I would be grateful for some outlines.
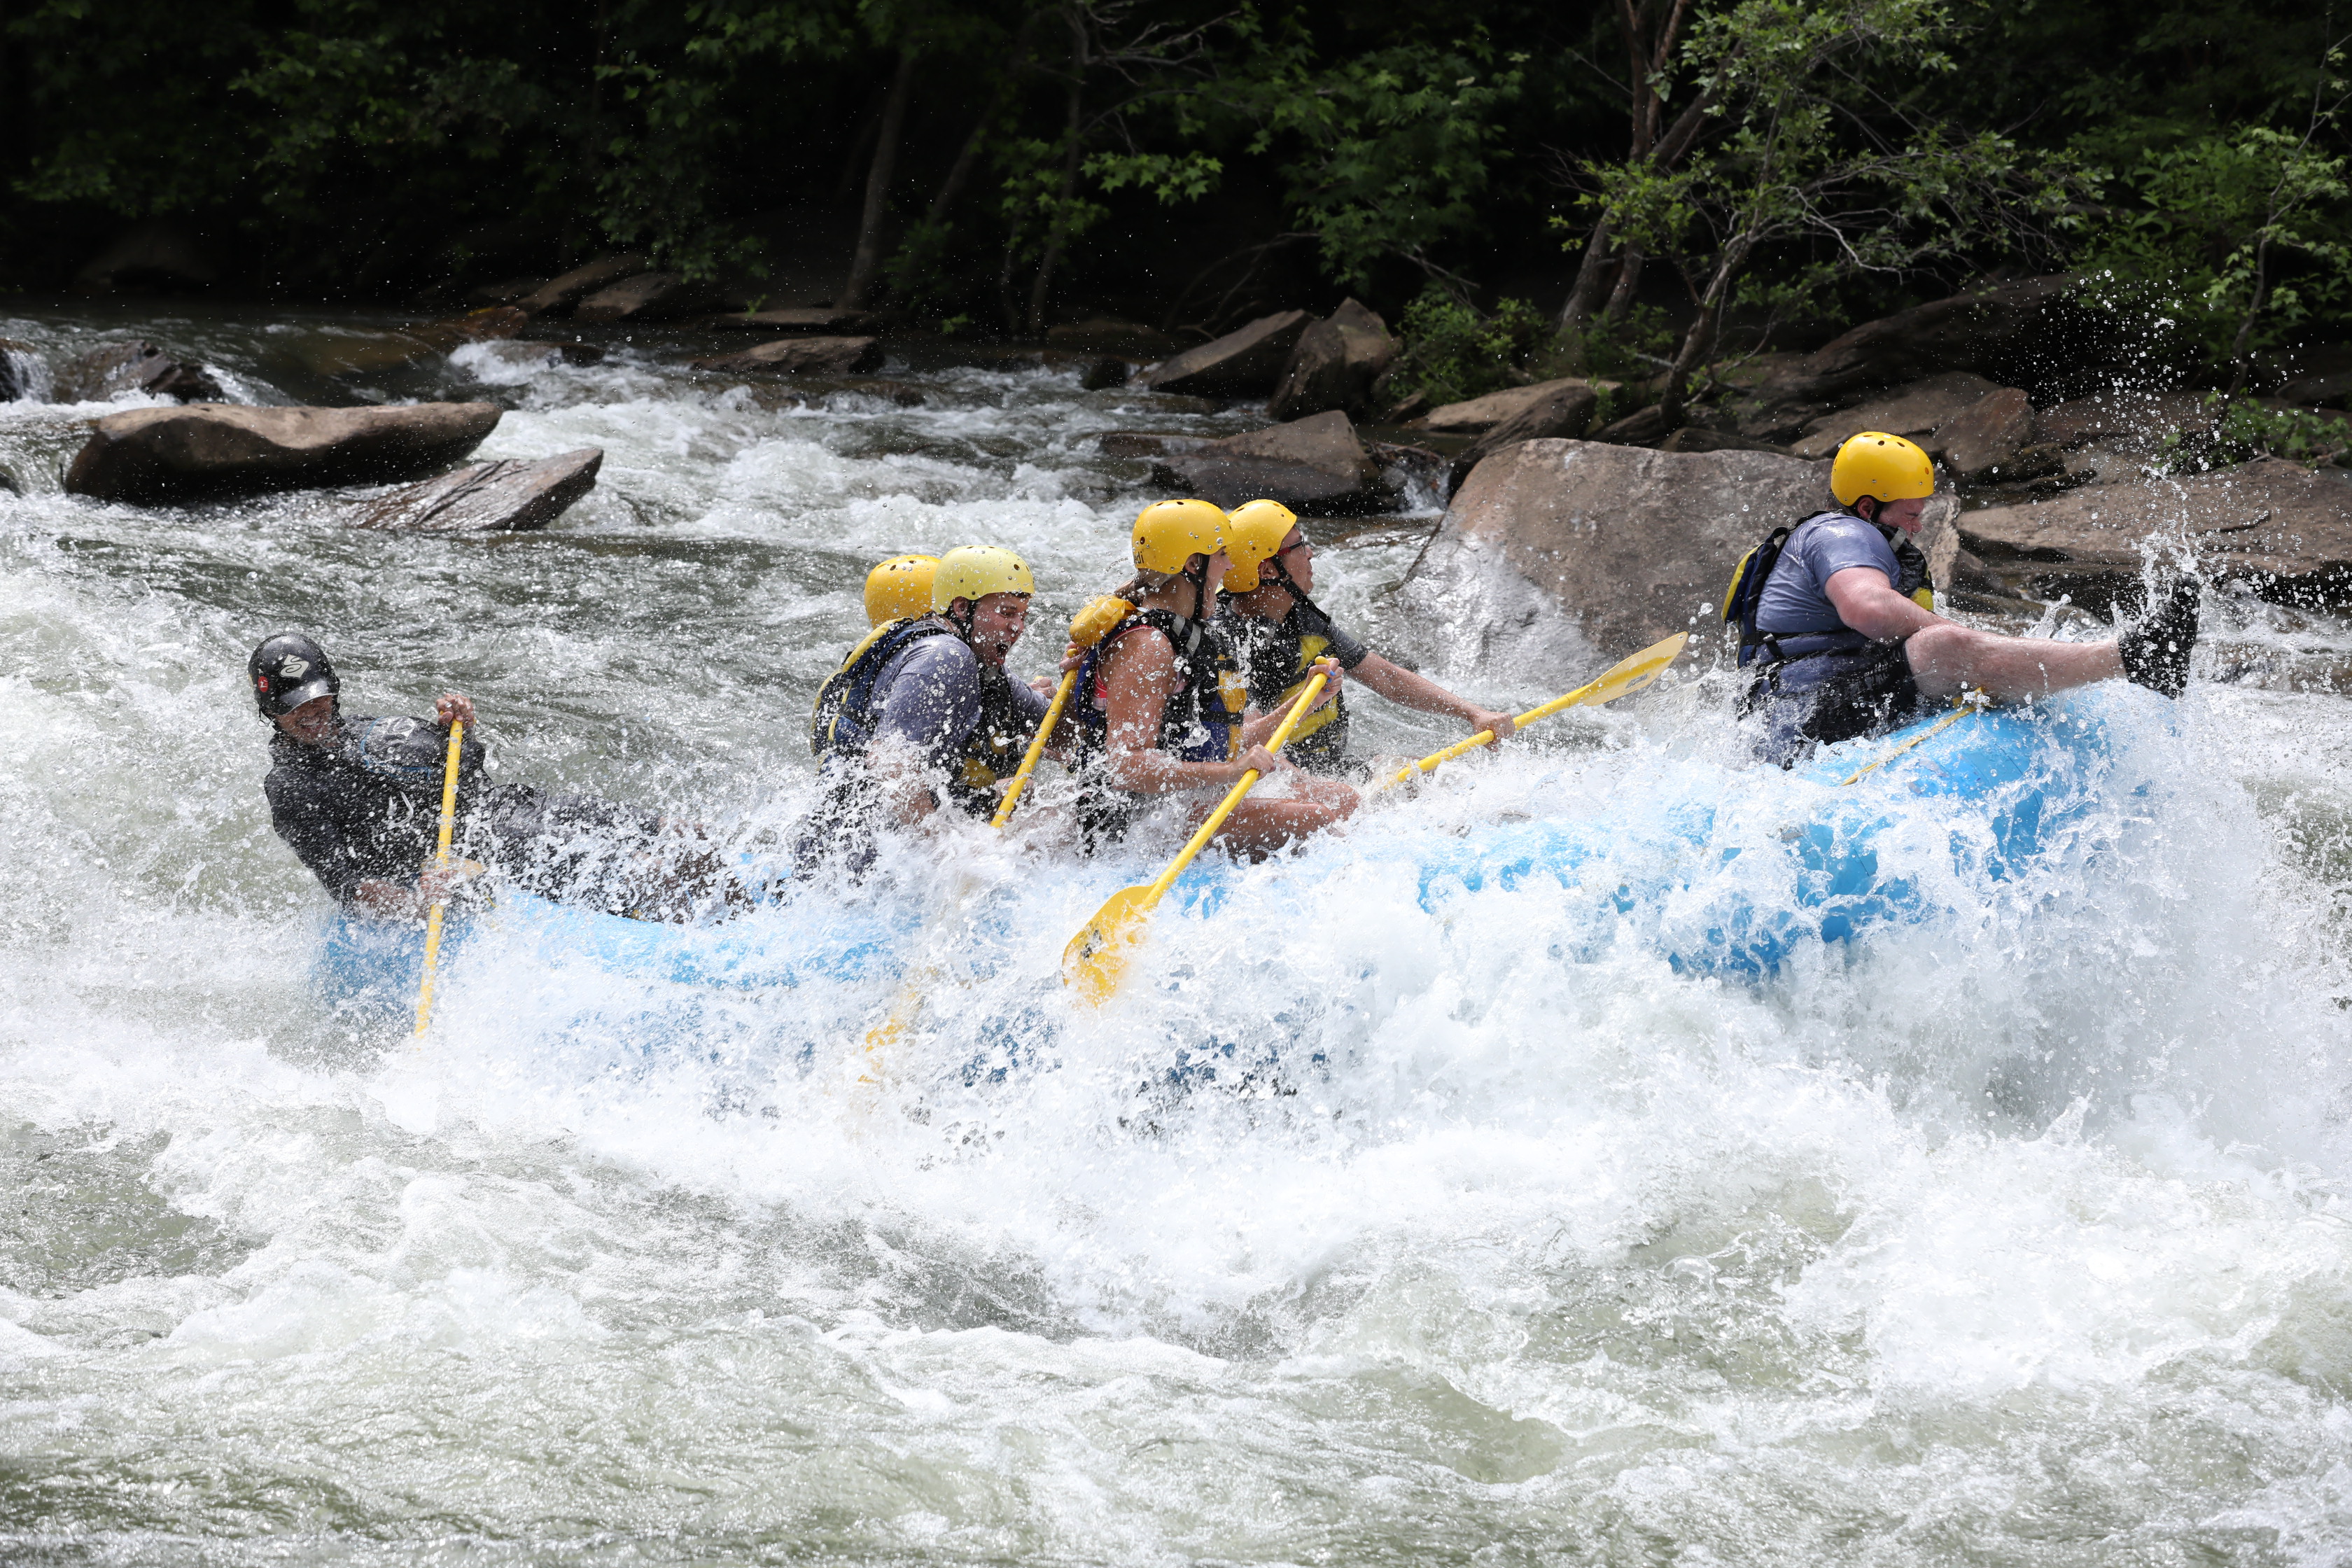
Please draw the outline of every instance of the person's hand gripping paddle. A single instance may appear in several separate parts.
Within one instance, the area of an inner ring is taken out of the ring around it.
[[[1651,685],[1678,656],[1689,639],[1689,633],[1676,634],[1620,662],[1591,682],[1516,717],[1514,733],[1533,722],[1575,706],[1602,704]],[[1373,794],[1406,781],[1417,773],[1429,773],[1444,763],[1495,741],[1493,731],[1484,730],[1375,782],[1365,793]]]
[[[1161,875],[1150,884],[1130,886],[1113,895],[1066,946],[1062,969],[1064,983],[1085,1003],[1098,1005],[1116,994],[1135,949],[1139,945],[1155,906],[1255,784],[1261,775],[1254,769],[1245,771]],[[1279,754],[1298,723],[1315,706],[1328,679],[1328,670],[1319,667],[1266,744],[1267,752]]]
[[[432,899],[427,917],[426,934],[415,1035],[420,1037],[425,1033],[431,1016],[447,895],[446,885]],[[445,872],[449,866],[464,722],[452,721],[447,744],[436,853],[432,868]]]
[[[1079,672],[1075,667],[1064,672],[1050,704],[990,825],[1002,831],[1009,822],[1066,707]],[[864,1044],[869,1058],[896,1043],[911,1026],[940,972],[937,963],[924,963],[913,971],[887,1014],[866,1030]],[[1073,617],[1069,631],[1071,654],[1089,648],[1132,613],[1132,606],[1123,600],[1107,597],[1092,600]],[[870,1084],[876,1081],[880,1066],[871,1058],[864,1064],[858,1081]],[[926,948],[960,908],[963,899],[959,896],[926,942]]]

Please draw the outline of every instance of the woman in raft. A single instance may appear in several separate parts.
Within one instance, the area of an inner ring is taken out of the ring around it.
[[[1309,777],[1264,748],[1295,701],[1254,718],[1245,715],[1246,690],[1226,648],[1207,623],[1227,561],[1223,511],[1205,500],[1158,502],[1141,511],[1131,532],[1131,557],[1138,573],[1114,596],[1132,607],[1081,657],[1074,710],[1078,727],[1079,819],[1089,851],[1118,839],[1160,795],[1192,795],[1190,819],[1196,825],[1245,771],[1255,769],[1265,781],[1227,817],[1217,840],[1244,853],[1258,856],[1349,817],[1360,804],[1356,790],[1342,783]],[[1335,701],[1343,674],[1334,663],[1316,708]]]

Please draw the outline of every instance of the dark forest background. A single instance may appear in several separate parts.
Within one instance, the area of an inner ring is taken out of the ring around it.
[[[746,303],[859,302],[950,331],[1032,333],[1085,316],[1213,331],[1271,307],[1328,308],[1349,294],[1407,320],[1529,337],[1599,334],[1665,364],[1694,328],[1789,342],[1989,276],[2078,267],[2115,279],[2216,366],[2313,334],[2343,338],[2352,254],[2335,16],[2305,0],[1675,0],[1306,4],[877,4],[499,0],[0,0],[0,289],[63,292],[95,251],[141,220],[168,220],[217,258],[221,294],[431,307],[487,283],[628,248]]]

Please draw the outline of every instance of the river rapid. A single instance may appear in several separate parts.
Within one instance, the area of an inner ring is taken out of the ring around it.
[[[2336,1564],[2352,1558],[2351,704],[2326,689],[2352,627],[2216,595],[2208,679],[2133,743],[2095,859],[2064,861],[1957,914],[1799,954],[1768,980],[1678,972],[1654,942],[1595,935],[1578,898],[1536,885],[1420,902],[1376,860],[1501,820],[1596,816],[1667,791],[1755,807],[1796,786],[1728,742],[1729,683],[1706,662],[1365,816],[1349,839],[1242,874],[1213,919],[1162,919],[1140,983],[1102,1015],[1073,1016],[1054,977],[1066,934],[1172,838],[1081,872],[1052,841],[1060,781],[1047,778],[1029,835],[897,854],[877,889],[823,896],[819,921],[1010,899],[1003,962],[966,965],[953,918],[923,923],[938,1006],[879,1064],[857,1042],[898,990],[881,975],[727,991],[612,974],[485,935],[457,953],[431,1036],[321,1002],[310,983],[330,903],[269,829],[245,654],[281,628],[321,637],[354,712],[419,712],[445,689],[475,697],[500,776],[687,815],[751,856],[770,855],[811,798],[804,719],[816,685],[863,628],[857,585],[878,557],[982,541],[1021,549],[1043,588],[1015,671],[1045,673],[1067,612],[1118,579],[1145,467],[1097,453],[1105,430],[1238,431],[1251,419],[1079,384],[1077,365],[902,346],[884,374],[923,391],[915,407],[853,389],[794,409],[682,370],[685,337],[617,332],[585,367],[478,345],[421,368],[327,374],[365,320],[16,306],[0,331],[49,353],[141,334],[202,357],[244,402],[487,397],[508,408],[483,457],[605,448],[599,487],[545,533],[435,539],[349,529],[331,496],[151,510],[66,498],[58,472],[99,406],[1,405],[0,771],[0,1559],[21,1564],[968,1563]],[[1435,519],[1423,512],[1318,528],[1326,606],[1487,701],[1533,702],[1589,671],[1463,668],[1387,606]],[[1362,695],[1357,748],[1412,753],[1454,734]]]

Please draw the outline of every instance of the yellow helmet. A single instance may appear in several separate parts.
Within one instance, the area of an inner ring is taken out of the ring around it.
[[[1157,502],[1141,510],[1131,532],[1132,561],[1139,570],[1162,574],[1181,573],[1191,555],[1215,555],[1223,546],[1227,517],[1219,508],[1203,500],[1183,500]]]
[[[1832,466],[1831,488],[1840,506],[1850,506],[1865,495],[1882,502],[1931,497],[1937,489],[1933,463],[1923,449],[1906,438],[1880,432],[1863,432],[1851,437],[1839,448]]]
[[[921,554],[905,554],[884,561],[871,569],[865,581],[864,602],[870,624],[879,626],[888,621],[926,614],[930,608],[930,590],[939,558]]]
[[[992,593],[1034,594],[1034,577],[1024,562],[1014,552],[996,546],[967,546],[951,549],[940,560],[931,584],[930,609],[945,611],[959,598],[972,601]]]
[[[1282,542],[1298,521],[1293,510],[1276,501],[1264,499],[1250,501],[1228,514],[1225,539],[1231,564],[1223,583],[1228,592],[1247,593],[1265,584],[1260,566],[1279,553]]]

